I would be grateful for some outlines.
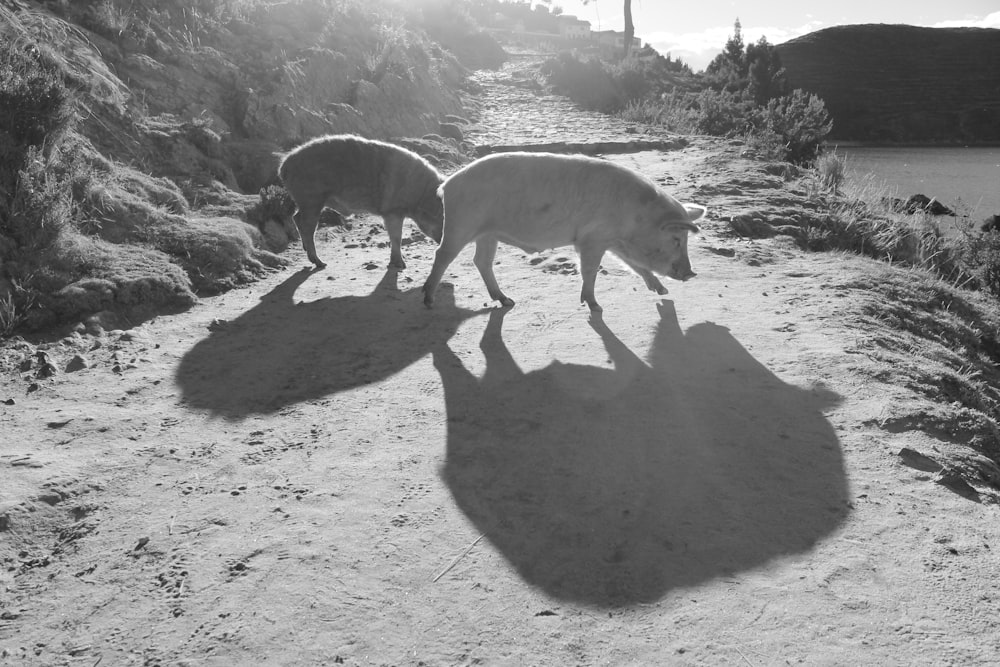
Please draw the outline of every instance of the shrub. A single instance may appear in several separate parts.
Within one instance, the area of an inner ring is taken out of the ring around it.
[[[756,133],[772,133],[782,138],[786,145],[786,160],[798,164],[812,163],[818,155],[823,141],[832,129],[832,123],[826,111],[824,102],[816,95],[807,93],[799,88],[789,95],[769,100],[766,105],[757,108],[752,117],[752,124]]]
[[[693,101],[696,111],[696,125],[700,133],[718,136],[729,136],[742,132],[746,129],[751,111],[751,104],[739,94],[724,90],[720,91],[706,89],[694,97]]]
[[[38,50],[31,42],[5,39],[0,40],[0,198],[6,201],[0,201],[0,229],[10,225],[9,208],[18,188],[19,173],[27,166],[29,152],[33,147],[40,153],[31,160],[41,159],[57,147],[59,141],[72,126],[74,119],[74,104],[72,94],[66,87],[58,70],[44,63]]]
[[[659,100],[640,100],[629,102],[622,111],[618,112],[619,117],[626,121],[660,126],[669,131],[686,134],[693,134],[698,132],[698,113],[693,103],[690,95],[679,91],[674,91],[663,95]]]
[[[70,223],[73,212],[73,206],[69,189],[50,164],[54,158],[46,158],[38,146],[30,146],[27,153],[24,166],[18,173],[14,194],[7,206],[5,220],[0,221],[0,231],[15,242],[18,254],[35,253],[51,246]]]
[[[655,84],[649,69],[643,66],[643,62],[634,58],[630,58],[609,66],[608,71],[626,104],[647,98],[654,90]]]
[[[44,64],[38,49],[32,43],[3,40],[0,44],[0,108],[3,112],[0,116],[0,132],[5,133],[11,141],[25,146],[42,144],[45,140],[62,134],[70,127],[73,116],[72,94],[65,86],[60,72],[54,67]]]
[[[772,162],[787,162],[788,146],[784,138],[769,128],[762,131],[748,131],[744,138],[748,151],[761,160]]]
[[[961,263],[964,269],[974,281],[976,286],[1000,298],[1000,232],[993,230],[980,234],[970,230],[966,230],[961,236],[958,243],[961,254]]]
[[[609,113],[619,110],[624,106],[625,98],[619,90],[612,76],[598,59],[581,60],[569,53],[563,52],[553,59],[548,60],[542,65],[541,72],[556,91],[566,95],[583,108]]]
[[[842,156],[837,155],[834,151],[822,153],[816,160],[815,167],[820,183],[824,189],[835,195],[839,194],[840,188],[844,181],[845,177],[846,161]]]
[[[283,223],[292,216],[295,210],[295,204],[288,192],[281,185],[271,185],[260,189],[258,202],[248,209],[246,214],[248,222],[262,230],[269,220],[273,220],[279,223]]]

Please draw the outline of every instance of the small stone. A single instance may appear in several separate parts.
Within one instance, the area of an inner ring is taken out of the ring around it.
[[[85,358],[77,353],[66,365],[65,372],[70,373],[85,369],[89,366]]]
[[[930,457],[910,448],[904,447],[898,452],[901,462],[910,467],[926,472],[938,472],[942,470],[943,466]]]

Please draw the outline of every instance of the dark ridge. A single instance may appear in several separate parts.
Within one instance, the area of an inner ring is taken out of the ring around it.
[[[1000,30],[976,28],[928,28],[903,25],[869,24],[831,27],[776,46],[791,88],[802,88],[823,98],[835,123],[829,139],[874,142],[951,143],[1000,143]]]

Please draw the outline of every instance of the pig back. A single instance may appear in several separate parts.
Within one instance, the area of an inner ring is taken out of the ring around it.
[[[649,179],[626,168],[596,158],[539,153],[503,153],[488,156],[470,164],[447,180],[442,189],[445,211],[446,225],[462,225],[469,232],[490,232],[547,247],[572,243],[586,229],[604,236],[613,237],[629,233],[629,229],[642,220],[660,217],[655,211],[664,207],[669,199]]]
[[[283,184],[298,202],[331,202],[343,209],[362,211],[375,211],[381,201],[378,178],[383,153],[377,144],[351,136],[328,136],[312,140],[290,152],[282,161],[279,172]]]

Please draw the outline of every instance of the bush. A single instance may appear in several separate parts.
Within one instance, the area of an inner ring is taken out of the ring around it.
[[[272,185],[259,189],[259,201],[246,211],[247,221],[262,230],[267,222],[272,220],[281,224],[291,217],[295,211],[296,205],[285,188],[279,185]]]
[[[992,230],[980,234],[968,229],[961,237],[959,241],[959,246],[961,253],[961,264],[965,270],[975,282],[975,286],[988,292],[995,296],[1000,297],[1000,231]]]
[[[60,140],[72,126],[74,119],[74,104],[72,94],[65,86],[58,70],[44,64],[37,49],[30,42],[0,40],[0,232],[11,236],[15,222],[11,219],[14,200],[20,198],[21,205],[38,194],[42,185],[39,179],[39,161],[44,161],[58,146]],[[33,193],[19,193],[23,171],[30,166],[25,186],[32,188]],[[16,236],[23,240],[28,234],[22,223]]]
[[[623,110],[618,113],[619,117],[626,121],[651,125],[658,125],[669,131],[685,134],[691,134],[698,133],[698,111],[692,103],[690,95],[679,91],[674,91],[664,95],[658,100],[649,100],[633,101],[627,104]]]
[[[831,151],[822,153],[816,160],[815,167],[821,186],[826,190],[835,195],[839,194],[840,188],[843,183],[845,178],[846,162],[844,158],[836,154],[836,152]]]
[[[39,252],[54,244],[64,229],[70,224],[73,211],[71,192],[51,164],[54,160],[43,156],[41,148],[32,145],[27,151],[24,167],[19,171],[13,197],[8,202],[5,219],[0,222],[0,231],[16,243],[16,254],[29,254]]]
[[[819,153],[822,143],[832,129],[832,123],[826,111],[824,102],[816,95],[807,93],[799,88],[789,95],[769,100],[766,105],[756,108],[751,120],[755,133],[770,133],[782,138],[786,147],[786,160],[796,164],[806,164],[814,162]]]
[[[720,91],[708,89],[696,95],[692,100],[696,111],[696,124],[699,133],[717,136],[730,136],[745,131],[748,124],[751,111],[751,104],[739,94],[724,90]]]
[[[74,115],[72,95],[63,82],[61,73],[55,68],[44,64],[37,48],[29,43],[3,40],[0,48],[0,131],[13,146],[39,146],[61,136],[71,127]]]
[[[565,52],[559,54],[556,58],[548,60],[542,65],[541,72],[556,91],[569,97],[583,108],[608,113],[619,111],[624,105],[625,99],[612,76],[605,68],[601,61],[597,59],[580,60],[571,54]]]
[[[686,85],[691,74],[689,68],[681,62],[660,56],[655,58],[629,58],[613,63],[607,63],[596,57],[581,59],[567,51],[543,63],[541,70],[548,82],[558,93],[566,95],[584,108],[609,113],[618,113],[627,108],[649,103],[653,104],[677,90],[679,85]]]

